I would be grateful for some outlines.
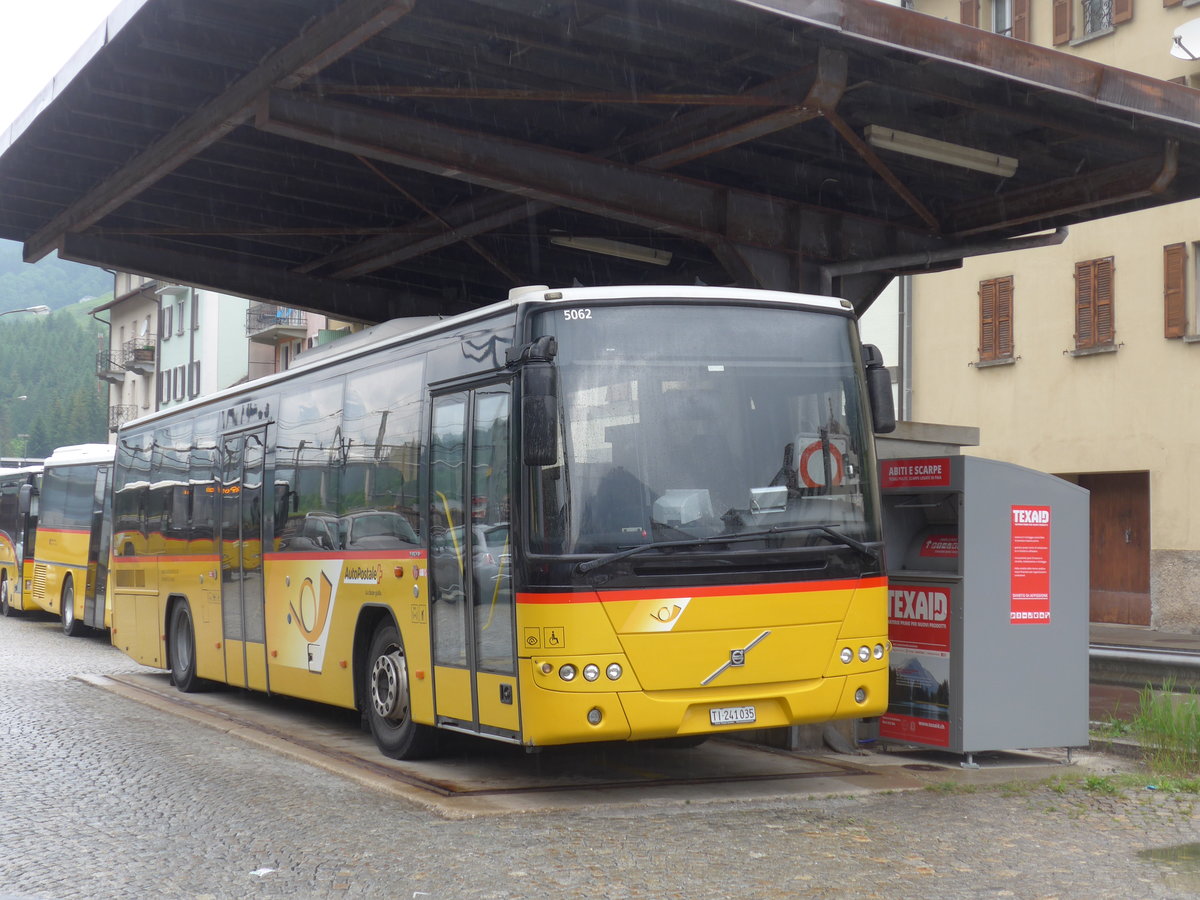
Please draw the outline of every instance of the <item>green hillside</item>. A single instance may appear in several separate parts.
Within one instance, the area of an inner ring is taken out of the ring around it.
[[[0,455],[42,457],[61,445],[107,441],[107,385],[95,375],[95,358],[102,341],[108,341],[103,328],[88,313],[111,298],[112,275],[99,269],[50,259],[34,265],[21,262],[20,244],[0,241],[0,312],[44,305],[55,311],[45,316],[20,313],[0,317]]]
[[[10,241],[0,241],[0,312],[43,305],[55,310],[74,304],[86,297],[98,297],[112,291],[114,277],[103,269],[60,260],[56,257],[49,257],[35,264],[24,263],[22,259],[22,244]]]

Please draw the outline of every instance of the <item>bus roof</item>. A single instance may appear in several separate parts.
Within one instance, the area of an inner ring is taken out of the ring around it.
[[[822,312],[854,317],[853,308],[849,301],[829,296],[744,288],[678,285],[626,285],[591,287],[554,288],[544,284],[512,288],[505,300],[451,317],[413,317],[390,320],[329,344],[317,351],[299,355],[291,368],[227,388],[180,405],[154,412],[122,425],[122,433],[132,426],[151,423],[185,410],[196,408],[261,387],[374,350],[403,343],[496,315],[525,303],[594,302],[606,300],[663,300],[714,303],[728,301],[789,304]]]
[[[56,448],[51,455],[43,462],[45,467],[76,465],[110,462],[114,459],[115,446],[107,444],[81,444]]]
[[[24,476],[40,474],[43,468],[40,464],[36,466],[31,466],[12,468],[0,468],[0,478],[8,478],[12,476]]]

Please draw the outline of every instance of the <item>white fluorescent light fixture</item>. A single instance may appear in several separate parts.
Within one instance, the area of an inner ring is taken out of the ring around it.
[[[932,161],[939,162],[989,174],[1007,177],[1014,175],[1018,165],[1018,159],[875,125],[868,125],[865,130],[866,141],[872,146]]]
[[[550,243],[558,246],[581,250],[659,266],[669,265],[674,255],[670,252],[600,237],[579,237],[556,235],[550,237]]]

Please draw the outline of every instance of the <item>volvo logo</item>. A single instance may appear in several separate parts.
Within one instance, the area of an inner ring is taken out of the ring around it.
[[[763,632],[743,648],[730,649],[730,658],[716,670],[701,682],[701,686],[707,686],[729,668],[744,666],[747,653],[768,636],[772,633],[768,630]]]

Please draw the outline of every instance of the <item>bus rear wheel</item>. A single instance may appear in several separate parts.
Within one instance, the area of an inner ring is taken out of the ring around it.
[[[18,612],[11,606],[10,595],[9,582],[6,577],[0,577],[0,615],[7,617],[14,617]]]
[[[69,576],[64,580],[60,601],[60,613],[63,632],[68,636],[74,637],[79,636],[85,631],[85,626],[75,617],[75,604],[73,584],[73,579]]]
[[[391,758],[407,760],[425,758],[436,754],[439,735],[434,728],[416,723],[412,720],[407,662],[397,627],[390,621],[378,626],[371,641],[364,671],[363,698],[364,714],[380,752]]]
[[[195,634],[192,616],[188,602],[181,601],[174,606],[171,613],[169,632],[169,641],[171,676],[172,681],[179,691],[189,693],[200,691],[205,683],[197,677]]]

